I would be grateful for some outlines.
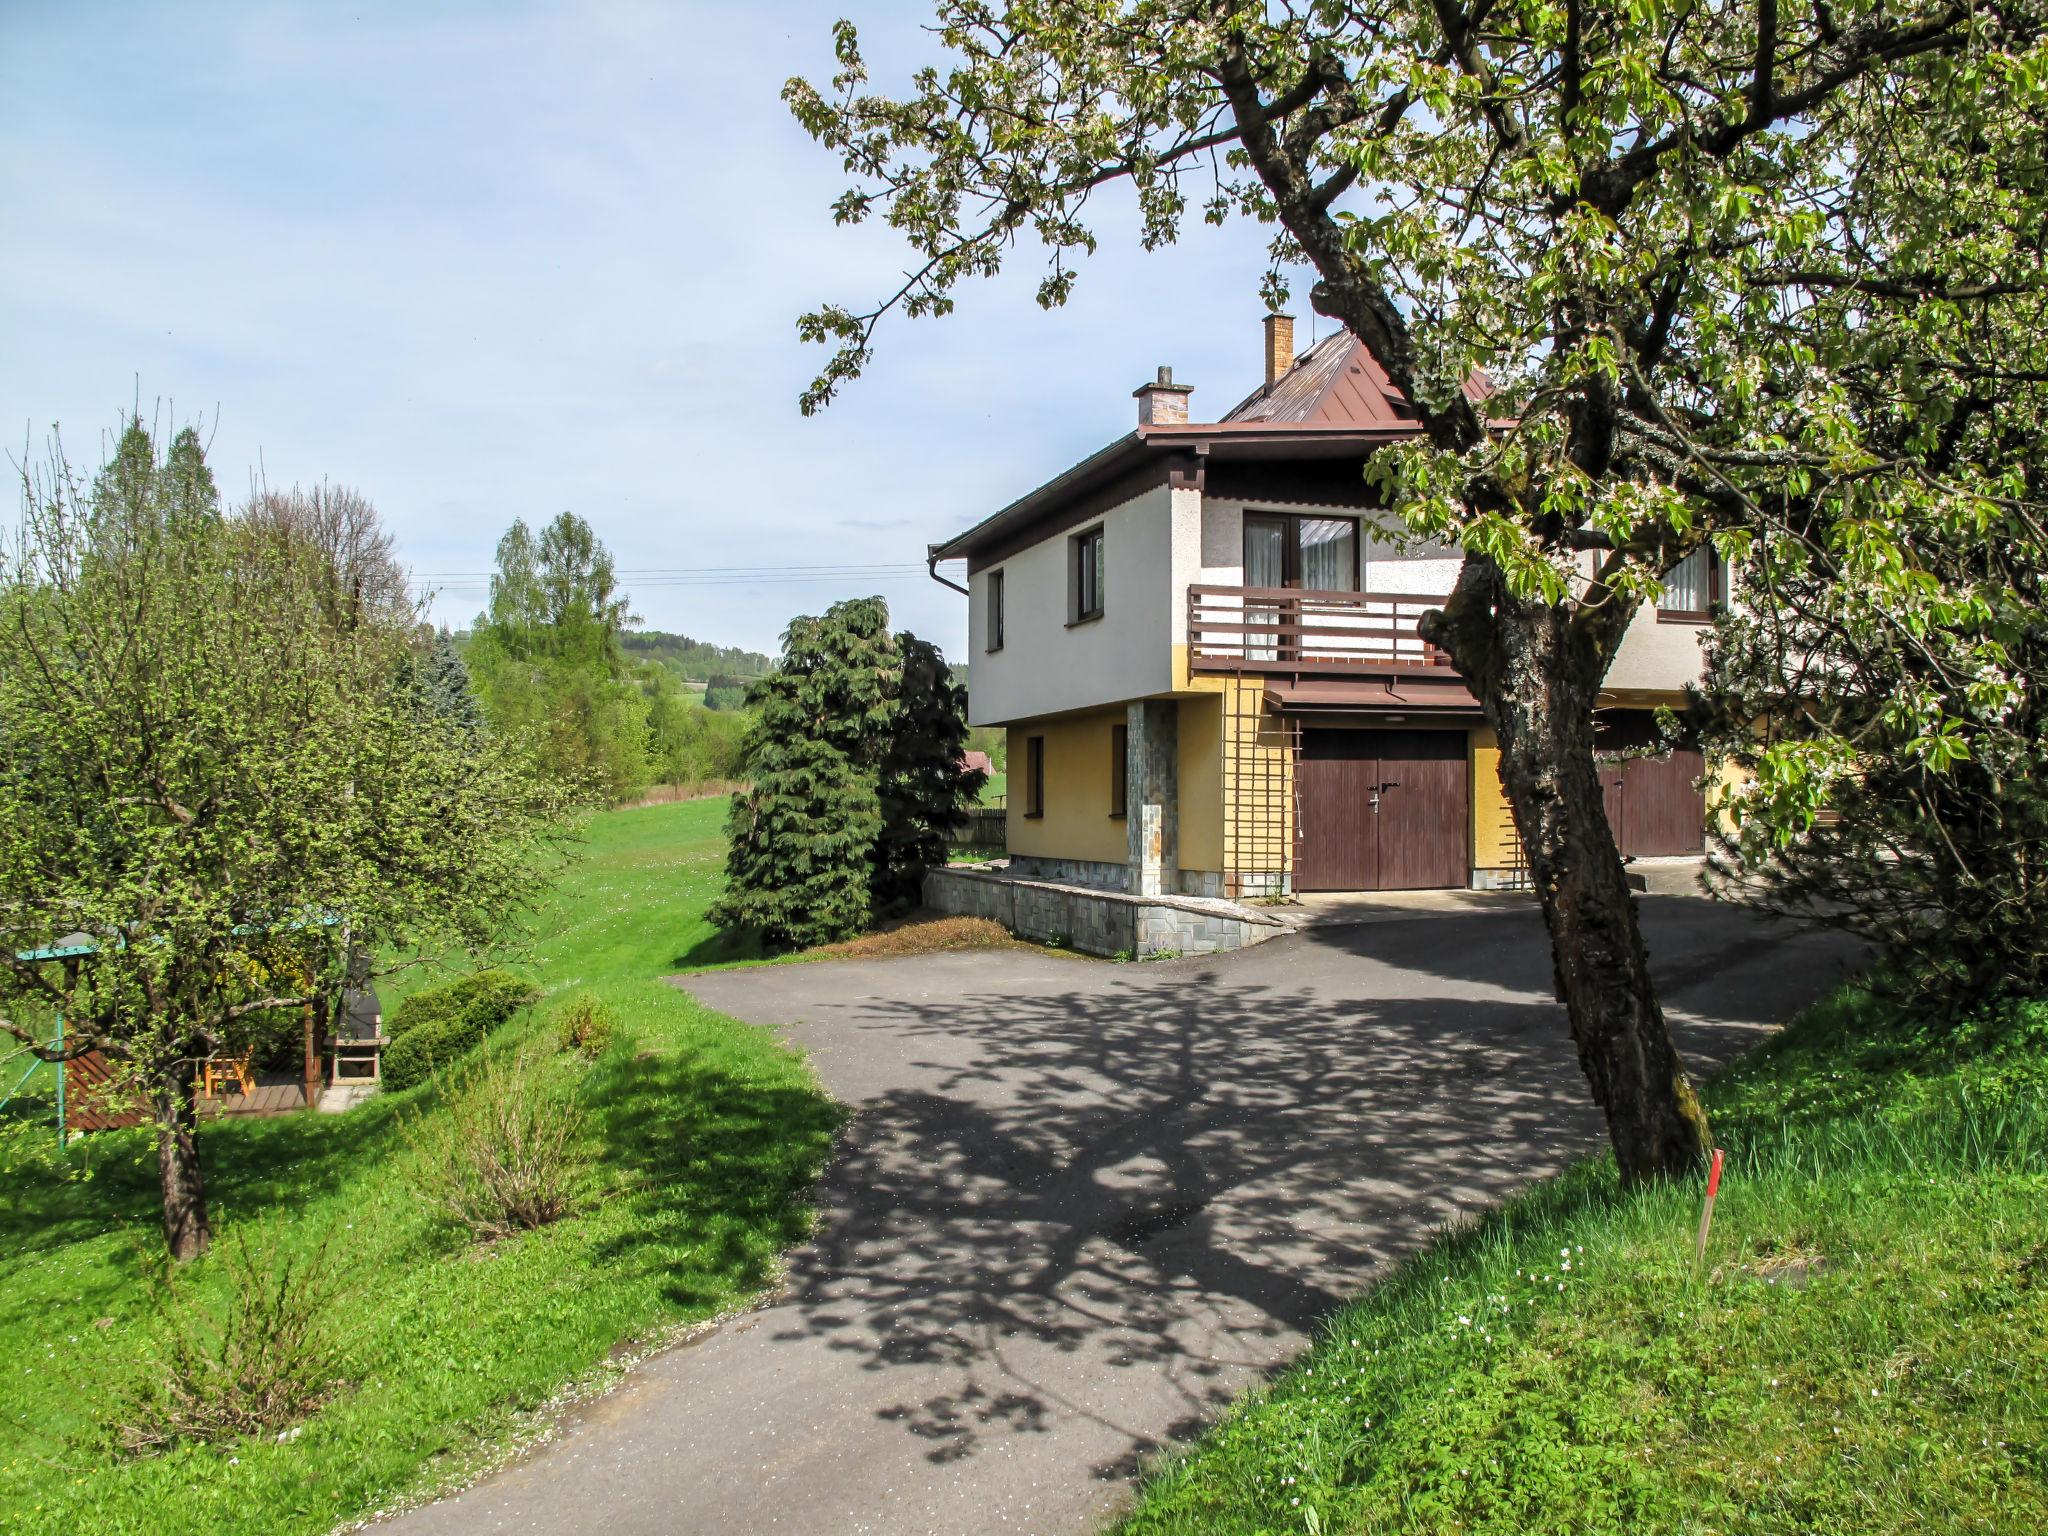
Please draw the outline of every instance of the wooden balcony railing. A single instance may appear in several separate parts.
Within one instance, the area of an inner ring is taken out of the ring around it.
[[[1189,585],[1187,630],[1191,668],[1198,671],[1341,671],[1390,669],[1449,671],[1449,657],[1444,651],[1423,641],[1415,629],[1421,616],[1444,600],[1424,596],[1355,592]]]

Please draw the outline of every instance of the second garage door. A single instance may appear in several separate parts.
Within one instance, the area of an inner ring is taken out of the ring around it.
[[[1299,801],[1294,884],[1301,891],[1460,888],[1468,882],[1469,789],[1466,736],[1462,730],[1388,730],[1313,728],[1305,730],[1299,765]]]
[[[1680,747],[1649,756],[1635,756],[1601,770],[1606,811],[1619,851],[1626,856],[1691,855],[1704,851],[1705,801],[1700,782],[1705,770],[1703,755],[1696,747]],[[1659,742],[1654,720],[1645,712],[1616,712],[1600,721],[1595,748],[1606,751],[1641,750]]]

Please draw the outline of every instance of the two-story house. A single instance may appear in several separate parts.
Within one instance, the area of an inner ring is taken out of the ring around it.
[[[1525,877],[1489,726],[1445,657],[1418,638],[1416,619],[1450,592],[1460,561],[1455,548],[1416,547],[1375,499],[1362,468],[1375,448],[1418,432],[1413,413],[1363,346],[1341,331],[1295,357],[1290,318],[1265,320],[1265,383],[1214,422],[1191,421],[1190,389],[1165,370],[1139,390],[1136,429],[928,553],[932,562],[965,559],[970,606],[971,718],[1007,730],[1011,874],[1144,895],[1233,897],[1294,892],[1512,886]],[[1701,629],[1719,595],[1720,571],[1703,555],[1670,574],[1660,603],[1638,615],[1609,674],[1601,737],[1617,748],[1655,741],[1650,711],[1699,676]],[[1609,773],[1609,813],[1625,854],[1699,852],[1704,829],[1697,752],[1635,758]]]

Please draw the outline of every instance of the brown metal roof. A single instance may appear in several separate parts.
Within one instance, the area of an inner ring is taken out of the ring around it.
[[[1031,525],[1061,505],[1131,472],[1140,462],[1164,453],[1193,453],[1205,458],[1292,459],[1361,455],[1382,443],[1417,431],[1416,413],[1363,344],[1340,328],[1303,353],[1279,380],[1258,390],[1217,422],[1140,426],[969,529],[927,548],[931,561],[961,557],[986,548],[1014,530]],[[1465,387],[1475,402],[1493,393],[1491,383],[1477,374]]]
[[[1341,328],[1300,355],[1286,373],[1269,385],[1261,387],[1222,418],[1224,422],[1255,422],[1343,425],[1373,428],[1413,426],[1418,414],[1363,343]],[[1466,395],[1476,403],[1494,393],[1490,381],[1476,373],[1465,385]]]

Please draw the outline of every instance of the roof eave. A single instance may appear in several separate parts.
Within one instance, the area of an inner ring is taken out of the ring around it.
[[[965,531],[926,547],[930,562],[968,557],[995,537],[1029,521],[1062,499],[1084,493],[1146,454],[1190,451],[1206,456],[1225,444],[1229,449],[1294,446],[1338,452],[1350,447],[1369,447],[1415,435],[1421,429],[1412,425],[1362,427],[1346,423],[1277,423],[1254,421],[1140,426]]]

